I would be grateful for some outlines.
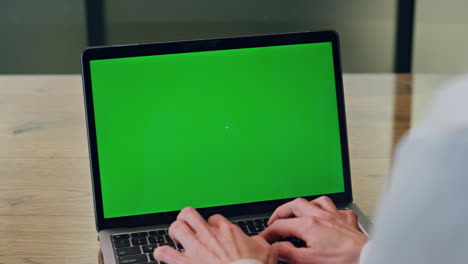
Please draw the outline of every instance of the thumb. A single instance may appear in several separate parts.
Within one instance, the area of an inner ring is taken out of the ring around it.
[[[302,253],[301,249],[297,248],[292,244],[290,242],[284,241],[282,242],[277,242],[272,245],[272,246],[274,250],[278,256],[278,258],[289,263],[296,263],[301,257]]]

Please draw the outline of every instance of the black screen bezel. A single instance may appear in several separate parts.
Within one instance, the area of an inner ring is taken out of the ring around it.
[[[339,37],[336,31],[312,31],[307,32],[300,32],[253,36],[249,36],[215,39],[183,41],[147,44],[139,44],[88,48],[82,52],[82,71],[89,152],[96,222],[97,231],[110,228],[125,227],[131,227],[171,223],[176,218],[178,211],[113,218],[104,218],[99,167],[91,80],[90,64],[92,60],[168,54],[246,48],[309,43],[331,42],[333,51],[335,79],[341,143],[344,182],[345,192],[341,193],[327,194],[335,203],[348,203],[353,201],[352,197],[349,158],[343,88],[339,42]],[[205,216],[220,213],[226,216],[237,216],[245,214],[272,212],[277,206],[293,199],[276,200],[243,204],[212,207],[199,209],[200,213]],[[315,199],[317,195],[305,197],[305,199]]]

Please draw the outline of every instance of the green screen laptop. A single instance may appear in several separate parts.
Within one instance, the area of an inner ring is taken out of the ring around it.
[[[187,206],[194,206],[205,216],[220,212],[239,225],[247,234],[254,235],[262,230],[269,215],[279,205],[297,197],[312,199],[326,194],[339,206],[355,209],[365,230],[369,224],[352,201],[341,68],[337,33],[329,31],[321,31],[219,39],[92,48],[86,50],[82,55],[83,75],[97,229],[106,263],[152,262],[152,249],[160,244],[173,244],[166,230],[181,209]]]

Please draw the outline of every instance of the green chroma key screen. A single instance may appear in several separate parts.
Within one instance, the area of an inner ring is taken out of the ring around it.
[[[104,217],[111,218],[179,210],[186,206],[199,208],[343,192],[344,185],[332,48],[332,44],[328,42],[277,46],[97,60],[90,62]]]

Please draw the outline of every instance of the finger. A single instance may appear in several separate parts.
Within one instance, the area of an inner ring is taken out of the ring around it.
[[[169,246],[163,246],[155,249],[153,253],[154,258],[160,261],[173,264],[182,264],[187,263],[186,257],[180,252]]]
[[[232,223],[227,219],[221,215],[219,214],[215,214],[208,218],[208,224],[213,227],[219,229],[221,228],[228,229],[228,227],[233,229],[241,231],[244,234],[240,227]]]
[[[204,245],[211,250],[213,254],[221,258],[227,254],[226,250],[221,246],[222,244],[218,242],[219,239],[214,233],[210,226],[200,214],[192,207],[186,207],[178,215],[177,219],[183,221],[194,231],[196,236],[198,236],[200,243]],[[222,217],[226,223],[232,224],[226,219]],[[228,236],[228,233],[223,236]]]
[[[331,199],[329,197],[325,196],[322,196],[318,198],[310,202],[310,203],[315,205],[320,208],[328,212],[332,213],[336,213],[337,211],[337,209],[335,205]]]
[[[255,240],[260,244],[264,246],[270,246],[270,245],[262,236],[257,235],[249,237]]]
[[[208,224],[213,228],[214,232],[215,238],[208,242],[204,242],[214,253],[216,255],[226,263],[230,262],[229,259],[236,257],[240,251],[237,241],[242,241],[247,237],[244,233],[240,228],[229,221],[224,217],[218,214],[216,214],[211,216],[208,220]],[[225,259],[227,255],[228,259]]]
[[[300,217],[302,218],[297,218],[279,219],[274,222],[259,235],[264,238],[264,239],[271,242],[279,238],[284,237],[288,237],[293,236],[301,239],[307,243],[305,236],[306,234],[307,228],[310,228],[311,222],[318,221],[315,217]]]
[[[270,225],[279,219],[283,219],[293,217],[313,216],[317,216],[327,218],[330,213],[320,208],[315,205],[310,203],[305,199],[301,198],[297,198],[291,202],[282,205],[275,210],[269,220],[267,225]]]
[[[272,245],[273,249],[276,253],[278,258],[283,261],[285,261],[289,263],[295,263],[300,261],[298,260],[304,260],[304,256],[303,249],[296,248],[296,247],[289,242],[277,242]]]
[[[203,239],[211,239],[212,237],[209,231],[209,227],[207,223],[203,217],[192,207],[186,207],[181,211],[177,217],[178,220],[182,220],[198,235]]]
[[[224,222],[229,222],[226,218],[219,214],[215,214],[211,216],[210,216],[207,221],[209,225],[217,228],[222,224],[226,223]]]
[[[358,222],[358,217],[356,213],[354,211],[350,210],[339,210],[338,212],[342,219],[348,224],[357,229],[359,229]]]
[[[173,222],[169,228],[169,235],[177,242],[183,245],[184,248],[193,247],[191,246],[196,245],[198,244],[198,240],[195,235],[194,231],[182,220],[175,220],[177,221]]]

